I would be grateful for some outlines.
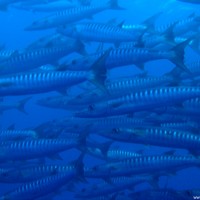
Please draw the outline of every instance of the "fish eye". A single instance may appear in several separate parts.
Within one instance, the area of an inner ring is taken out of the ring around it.
[[[88,111],[94,111],[95,109],[95,108],[94,104],[88,106]]]
[[[113,128],[112,131],[112,133],[116,134],[114,133],[119,133],[119,129],[117,128]]]

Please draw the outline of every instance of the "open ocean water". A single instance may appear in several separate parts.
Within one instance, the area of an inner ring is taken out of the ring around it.
[[[200,26],[200,0],[171,0],[167,1],[155,0],[104,0],[100,1],[96,0],[0,0],[0,163],[0,200],[72,200],[76,199],[107,200],[185,200],[200,199],[200,61],[200,40],[199,36]]]

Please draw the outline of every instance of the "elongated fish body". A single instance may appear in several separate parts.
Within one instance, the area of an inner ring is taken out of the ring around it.
[[[145,190],[141,192],[134,192],[129,195],[130,198],[131,196],[131,199],[138,200],[142,200],[146,198],[148,195],[148,199],[151,200],[159,199],[166,200],[188,200],[192,197],[185,192],[172,190],[173,189],[169,189],[165,188],[167,189],[159,189]]]
[[[177,130],[175,129],[180,130],[184,130],[193,132],[198,131],[199,125],[198,127],[198,123],[193,122],[189,121],[187,122],[180,122],[172,123],[174,122],[168,123],[161,123],[160,126],[164,128],[174,129]]]
[[[154,156],[137,156],[132,158],[114,162],[112,162],[100,165],[97,165],[92,168],[89,169],[85,169],[85,177],[96,178],[123,176],[135,175],[151,173],[157,173],[174,171],[186,168],[193,166],[199,166],[200,162],[199,159],[196,158],[192,156],[160,155],[156,155]]]
[[[77,4],[72,3],[68,1],[60,0],[58,1],[54,1],[47,3],[43,3],[31,5],[27,5],[26,3],[24,4],[22,3],[16,4],[12,7],[18,8],[16,9],[28,10],[36,12],[56,12],[62,10],[63,10],[77,6]]]
[[[192,15],[185,19],[178,21],[175,26],[173,30],[175,36],[177,36],[187,33],[189,31],[198,31],[199,23],[200,25],[200,20],[198,16],[194,16],[192,13]]]
[[[79,110],[84,108],[84,105],[78,105],[80,104],[73,105],[68,102],[72,99],[68,96],[62,96],[58,95],[60,96],[53,96],[45,98],[39,99],[37,102],[38,105],[43,106],[50,108],[59,109],[64,109],[74,111]]]
[[[46,164],[42,165],[29,165],[24,167],[4,170],[3,169],[1,174],[0,172],[0,182],[7,183],[22,183],[34,181],[42,178],[50,176],[60,174],[58,173],[72,174],[76,174],[77,170],[77,166],[74,164],[59,165],[53,164]]]
[[[146,30],[148,27],[146,25],[142,24],[122,24],[121,28],[125,30],[127,30],[131,32],[139,31],[143,31],[142,32]]]
[[[42,124],[36,127],[34,130],[38,133],[39,137],[44,138],[56,138],[60,135],[61,135],[63,131],[65,132],[78,133],[76,132],[80,133],[82,129],[84,129],[91,124],[91,122],[82,118],[72,118],[66,117],[68,118],[62,118],[58,120],[52,120]]]
[[[0,130],[0,141],[11,141],[27,139],[36,139],[37,137],[37,133],[35,131],[31,130]]]
[[[129,151],[121,149],[114,148],[110,148],[107,152],[107,153],[106,157],[108,161],[116,161],[125,159],[130,158],[137,156],[141,156],[141,153],[136,152],[132,151]]]
[[[132,127],[137,127],[150,126],[154,124],[150,122],[149,122],[143,118],[136,117],[120,116],[113,116],[115,117],[110,117],[94,119],[90,119],[90,123],[92,124],[91,131],[93,130],[95,133],[95,131],[100,129],[101,127],[107,128],[120,127],[125,127],[123,128]]]
[[[104,42],[107,43],[114,43],[118,44],[122,42],[131,42],[137,39],[137,38],[134,34],[127,31],[117,26],[100,23],[78,23],[80,24],[75,24],[71,26],[67,26],[67,25],[57,29],[58,32],[67,36],[86,41]]]
[[[168,39],[164,34],[162,35],[157,34],[153,35],[151,34],[147,34],[149,35],[143,36],[142,41],[142,42],[141,46],[146,48],[149,49],[158,49],[162,50],[162,49],[166,50],[171,48],[176,44],[170,41],[168,41]],[[162,45],[162,48],[159,47]]]
[[[200,112],[200,98],[193,98],[195,99],[188,100],[184,102],[183,103],[184,111],[187,113],[199,114]]]
[[[11,56],[6,60],[0,63],[0,71],[1,75],[6,74],[18,73],[19,72],[31,70],[45,64],[51,64],[56,62],[61,58],[72,52],[78,48],[78,47],[71,45],[70,46],[56,47],[49,48],[35,49],[26,51],[23,53],[15,53],[17,54]]]
[[[3,142],[5,141],[0,142],[0,147],[1,151],[0,156],[0,162],[4,162],[8,160],[22,160],[33,159],[35,158],[48,156],[63,151],[76,147],[79,143],[79,141],[74,139],[36,139],[38,140],[33,140],[15,141],[11,141]]]
[[[7,200],[5,199],[14,200],[31,200],[36,199],[43,196],[58,190],[61,187],[68,184],[75,176],[74,174],[64,173],[58,173],[58,174],[50,176],[41,179],[35,180],[37,181],[30,182],[23,184],[16,189],[12,191],[9,192],[1,197],[0,198],[2,200]]]
[[[164,128],[144,128],[136,129],[120,128],[118,129],[114,129],[109,132],[107,130],[105,134],[103,133],[102,135],[106,136],[106,135],[110,138],[120,141],[130,142],[142,144],[147,144],[159,146],[173,147],[178,148],[183,148],[188,150],[192,152],[199,152],[200,148],[200,136],[196,134],[182,130],[176,130]]]
[[[178,0],[176,1],[184,2],[192,4],[200,4],[200,1],[198,0]]]
[[[167,106],[176,104],[192,98],[199,97],[200,95],[200,87],[159,87],[161,88],[149,89],[145,90],[127,95],[112,100],[104,101],[94,104],[90,104],[87,109],[86,109],[75,114],[76,117],[100,117],[116,115],[121,115],[139,111],[150,110],[152,110],[152,108],[157,108],[163,106]]]
[[[94,156],[103,160],[110,161],[118,160],[127,158],[131,158],[135,156],[141,156],[141,153],[132,151],[127,151],[122,149],[111,147],[112,143],[112,141],[107,142],[103,143],[99,143],[92,141],[87,141],[87,147],[86,149],[88,154]]]
[[[94,185],[88,186],[87,188],[83,188],[80,192],[77,193],[76,197],[85,199],[95,197],[97,197],[103,194],[106,195],[121,191],[124,189],[131,187],[133,187],[138,184],[146,182],[150,182],[152,181],[152,177],[151,176],[143,175],[143,176],[125,177],[121,177],[111,178],[110,180],[111,184],[105,183],[99,184],[95,186]],[[95,190],[94,188],[95,187]]]
[[[197,77],[198,76],[200,75],[200,60],[198,60],[187,64],[188,67],[192,74],[193,72],[195,76],[195,73]]]
[[[142,64],[148,61],[152,60],[163,59],[167,59],[171,60],[175,58],[175,52],[171,51],[163,51],[151,50],[143,48],[137,48],[123,49],[119,48],[110,52],[110,56],[107,59],[107,63],[106,61],[107,68],[112,68],[125,65],[129,65],[133,64],[138,65],[138,67],[144,68],[142,67],[139,65]]]
[[[122,66],[129,65],[135,65],[142,69],[144,68],[143,64],[149,61],[163,59],[167,59],[173,62],[174,64],[176,57],[176,53],[173,51],[165,51],[153,50],[145,48],[118,48],[111,50],[106,60],[105,61],[105,68],[110,69]],[[86,70],[90,69],[91,65],[101,56],[103,52],[98,54],[93,54],[82,58],[74,59],[69,63],[68,63],[61,65],[61,69],[64,68],[74,70]]]
[[[8,59],[18,51],[14,50],[7,50],[4,49],[0,50],[0,62],[1,62]]]
[[[86,81],[91,74],[87,72],[83,71],[75,71],[77,72],[69,71],[58,72],[54,71],[40,71],[36,72],[33,72],[21,73],[10,75],[1,76],[0,79],[0,96],[11,95],[15,95],[30,94],[47,92],[56,90],[60,89],[64,89],[73,85]]]
[[[172,78],[168,76],[164,76],[156,77],[150,76],[142,78],[143,77],[137,77],[137,76],[133,78],[124,78],[108,81],[105,84],[105,86],[107,90],[112,96],[116,96],[130,93],[130,91],[139,91],[144,89],[157,87],[175,83],[175,82]]]
[[[46,35],[45,37],[42,37],[30,44],[27,46],[29,47],[25,48],[30,50],[33,49],[48,48],[53,47],[57,47],[65,45],[72,46],[72,49],[74,49],[72,45],[74,44],[74,47],[76,47],[76,43],[78,42],[72,39],[67,37],[60,34],[54,34],[56,33],[50,35]],[[78,43],[77,46],[79,46]]]
[[[34,22],[28,27],[24,30],[32,31],[33,30],[39,30],[57,27],[61,25],[66,24],[72,23],[83,19],[86,18],[90,17],[95,14],[102,11],[109,9],[120,9],[118,5],[116,0],[111,0],[107,5],[95,6],[83,6],[71,8],[65,10],[59,11],[49,16],[42,19],[40,19]]]
[[[142,78],[142,77],[135,76],[135,77],[126,78],[122,78],[113,80],[106,81],[104,85],[107,91],[107,93],[98,90],[94,90],[87,92],[85,92],[74,97],[70,98],[63,97],[63,102],[69,102],[65,104],[73,106],[89,104],[92,101],[97,102],[105,100],[113,99],[114,98],[119,97],[122,95],[129,94],[131,90],[135,92],[149,88],[151,88],[163,86],[171,84],[177,85],[177,84],[176,80],[175,80],[169,76],[156,77],[150,76]],[[41,105],[45,101],[47,105],[48,105],[55,100],[56,100],[56,98],[52,98],[52,99],[41,100]]]

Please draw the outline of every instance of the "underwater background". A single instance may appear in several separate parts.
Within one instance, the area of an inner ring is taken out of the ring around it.
[[[61,0],[39,1],[35,0],[27,1],[13,1],[5,0],[0,3],[0,124],[0,199],[4,200],[17,199],[21,200],[48,199],[198,199],[200,190],[199,152],[200,148],[199,126],[200,112],[200,89],[199,82],[200,70],[199,43],[200,5],[196,2],[184,2],[173,0],[166,1],[154,0],[100,1],[96,0],[86,1],[67,1]],[[142,181],[134,180],[142,177]]]

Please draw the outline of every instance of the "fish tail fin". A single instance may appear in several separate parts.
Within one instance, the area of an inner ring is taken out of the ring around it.
[[[85,51],[85,46],[80,40],[76,40],[76,52],[81,54],[82,55],[86,56],[87,54],[86,49]]]
[[[79,181],[83,182],[87,182],[84,176],[84,165],[83,161],[85,154],[83,153],[81,153],[77,160],[73,161],[74,164],[76,168],[77,178]]]
[[[120,6],[119,7],[118,0],[109,0],[109,3],[108,1],[109,8],[113,9],[114,10],[125,10],[125,8],[124,8]]]
[[[176,45],[175,41],[174,40],[174,31],[173,33],[174,27],[175,27],[177,23],[175,23],[171,25],[163,34],[163,35],[168,43],[174,45],[172,46]]]
[[[110,147],[113,143],[113,141],[110,141],[106,142],[100,145],[100,147],[99,147],[101,151],[104,156],[107,156],[107,153]]]
[[[86,126],[82,132],[81,132],[79,137],[78,140],[78,149],[83,153],[87,152],[86,151],[86,147],[87,143],[86,145],[86,140],[88,136],[90,133],[91,124],[87,125]]]
[[[93,65],[92,64],[89,80],[91,82],[99,88],[103,90],[105,90],[105,86],[104,84],[107,77],[107,70],[105,65],[106,59],[109,54],[111,49],[109,49],[98,59],[97,60]]]
[[[184,71],[188,73],[190,73],[190,70],[186,67],[184,62],[185,54],[185,48],[191,40],[192,39],[189,39],[175,46],[172,50],[173,50],[175,54],[174,58],[171,59],[172,62],[178,67]]]
[[[30,99],[32,97],[28,97],[24,99],[20,101],[19,100],[18,109],[19,111],[25,114],[28,114],[25,109],[26,102],[27,103]]]
[[[199,54],[200,54],[200,48],[199,50],[200,45],[199,47],[200,42],[200,38],[199,37],[195,37],[194,40],[192,40],[189,44],[192,49]]]
[[[155,22],[162,13],[163,12],[159,12],[151,16],[142,22],[142,24],[146,26],[148,31],[153,32],[154,32],[155,29],[154,24],[155,26]],[[146,33],[146,30],[145,31]]]

